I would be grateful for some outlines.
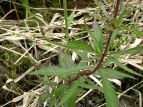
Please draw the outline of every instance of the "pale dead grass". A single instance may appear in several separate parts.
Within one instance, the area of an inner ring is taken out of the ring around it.
[[[23,89],[23,94],[18,93],[16,90],[13,90],[7,87],[12,81],[16,84],[23,79],[27,75],[31,72],[40,64],[44,61],[51,58],[52,57],[56,56],[62,49],[66,48],[59,45],[58,45],[54,42],[50,42],[58,39],[58,43],[63,44],[67,43],[65,36],[64,27],[65,29],[64,18],[61,14],[57,13],[54,14],[50,22],[47,22],[40,13],[38,13],[34,14],[27,19],[23,20],[16,21],[10,20],[5,20],[5,17],[9,14],[16,10],[11,10],[3,17],[0,20],[0,29],[3,31],[0,35],[0,42],[7,41],[9,41],[12,45],[13,43],[15,47],[12,48],[8,48],[4,46],[0,45],[0,49],[8,51],[15,54],[19,55],[19,57],[15,62],[14,64],[16,64],[25,57],[26,57],[32,60],[35,64],[31,66],[28,70],[23,73],[18,77],[14,79],[8,78],[5,84],[2,88],[8,92],[10,92],[14,93],[18,96],[9,101],[0,107],[4,107],[13,102],[20,102],[18,106],[16,107],[38,107],[39,95],[46,91],[47,87],[42,84],[40,84],[34,88],[26,92]],[[130,18],[130,23],[133,24],[139,24],[137,25],[141,27],[142,30],[143,24],[143,17],[139,18],[139,17],[143,15],[143,12],[138,11],[141,9],[143,11],[143,2],[137,0],[135,1],[130,1],[126,4],[130,7],[127,8],[136,8],[135,13],[131,19]],[[73,21],[72,26],[68,29],[70,29],[69,37],[72,38],[79,40],[88,37],[88,34],[83,37],[79,36],[83,33],[87,33],[86,32],[82,32],[81,29],[77,26],[83,26],[84,24],[84,17],[82,17],[78,19]],[[95,8],[78,9],[74,10],[76,11],[76,15],[73,17],[75,18],[84,14],[88,14],[88,17],[85,18],[86,22],[90,27],[93,23],[92,19],[93,19],[94,15],[97,17],[101,17],[99,11],[99,7]],[[142,63],[143,59],[141,55],[139,57],[139,54],[137,58],[132,56],[127,58],[126,56],[121,58],[120,60],[124,63],[130,64],[136,68],[142,70],[143,70],[143,66]],[[37,45],[40,49],[44,50],[43,55],[44,55],[51,52],[57,53],[51,56],[47,56],[47,58],[37,60],[35,56],[38,56],[36,47]],[[104,6],[101,7],[106,18],[104,19],[107,19],[99,22],[102,28],[103,27],[106,20],[111,20],[110,15],[111,13],[106,11]],[[132,89],[132,90],[136,91],[139,95],[139,97],[140,107],[142,107],[142,99],[141,92],[138,91],[133,88],[136,86],[131,86],[131,88],[120,94],[119,93],[119,97],[126,94],[127,91]],[[97,84],[101,86],[102,86],[101,82],[96,78],[94,76],[90,76],[91,79]],[[78,102],[88,95],[93,90],[89,90],[89,91],[79,98],[77,101]],[[29,22],[36,23],[36,27],[31,27],[29,26]],[[31,54],[30,51],[33,47],[35,50],[35,55]],[[19,52],[14,49],[17,47],[21,50],[23,50],[23,53]],[[51,8],[51,9],[56,11],[57,10],[63,11],[63,9]],[[57,33],[53,32],[57,29],[62,29]],[[26,41],[24,42],[25,47],[21,44],[21,40]],[[50,93],[52,91],[52,87],[48,87]],[[53,80],[53,81],[58,82],[56,76]],[[133,46],[135,47],[141,44],[140,42],[139,44]],[[129,21],[128,19],[124,18],[125,21]],[[30,40],[30,46],[26,46],[28,45]],[[141,81],[138,85],[140,85],[143,81]],[[45,38],[45,37],[49,40],[48,42]],[[73,11],[71,8],[69,11]],[[37,18],[34,21],[33,18]],[[45,36],[44,38],[43,34],[43,31]],[[101,107],[105,104],[102,105],[98,107]],[[44,103],[46,106],[46,101]],[[36,9],[38,8],[34,8],[32,9]],[[23,24],[23,26],[19,25]]]

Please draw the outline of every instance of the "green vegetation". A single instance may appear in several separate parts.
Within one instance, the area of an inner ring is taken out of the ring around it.
[[[106,106],[109,107],[141,107],[143,101],[141,93],[143,92],[143,62],[143,35],[141,25],[143,20],[142,15],[142,9],[139,1],[135,3],[134,2],[117,0],[113,1],[101,1],[95,0],[92,3],[82,0],[82,6],[80,1],[54,0],[37,0],[37,3],[33,0],[22,0],[20,1],[2,1],[4,2],[1,6],[1,11],[3,15],[0,21],[1,26],[0,31],[0,74],[1,80],[0,84],[2,88],[0,92],[1,95],[0,100],[0,104],[2,107],[7,106],[16,107],[14,106],[37,107],[43,106],[54,107],[76,107],[80,106],[87,107],[95,107],[93,106],[102,107]],[[3,5],[8,5],[9,2],[16,11],[15,20],[6,20],[14,16],[8,15],[13,11],[10,7],[10,13],[5,12]],[[19,14],[19,6],[22,6],[24,14]],[[76,4],[75,8],[67,8],[72,4]],[[19,15],[23,15],[24,19],[20,19]],[[93,7],[86,8],[86,6],[91,6]]]

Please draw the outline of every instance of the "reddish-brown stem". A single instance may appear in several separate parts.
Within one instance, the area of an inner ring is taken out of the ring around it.
[[[85,70],[79,73],[74,77],[68,80],[67,83],[70,84],[74,81],[78,79],[80,76],[85,76],[83,75],[87,76],[92,74],[98,70],[102,64],[107,54],[110,43],[110,42],[112,35],[113,31],[115,28],[114,24],[112,24],[113,30],[110,30],[108,35],[107,36],[105,44],[105,49],[102,54],[101,58],[97,63],[95,67],[91,70]],[[120,0],[117,0],[114,8],[113,20],[115,20],[118,14],[118,12],[120,4]]]
[[[120,0],[117,0],[116,3],[116,4],[114,8],[114,19],[116,19],[118,13],[120,2]]]

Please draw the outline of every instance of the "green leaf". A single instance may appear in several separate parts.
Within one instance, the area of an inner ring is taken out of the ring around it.
[[[56,83],[48,79],[48,76],[47,79],[43,78],[43,80],[41,82],[42,84],[52,87],[50,88],[55,87],[59,84],[57,83]]]
[[[75,12],[76,8],[74,8],[74,9],[70,15],[67,19],[68,22],[67,23],[68,27],[71,27],[71,24],[75,15]]]
[[[57,105],[58,107],[65,103],[68,99],[69,100],[76,91],[78,88],[78,86],[80,82],[79,80],[78,80],[74,82],[68,91],[65,95],[65,96],[62,97],[60,101]]]
[[[40,69],[35,71],[30,74],[35,75],[39,75],[50,76],[54,76],[61,75],[65,72],[64,69],[63,69],[58,66],[48,66],[50,67],[40,68]]]
[[[122,5],[121,11],[119,15],[115,21],[114,24],[117,28],[121,26],[123,22],[123,17],[126,11],[126,9],[125,5]]]
[[[57,96],[58,96],[68,90],[66,89],[68,88],[67,85],[61,85],[63,86],[59,86],[59,87],[54,89],[54,91],[51,91],[53,92],[49,94],[48,97]]]
[[[116,92],[113,87],[111,83],[107,78],[106,75],[105,75],[102,73],[100,73],[101,78],[103,87],[104,94],[105,100],[106,98],[106,103],[107,107],[119,107],[119,102],[117,97]]]
[[[102,53],[104,45],[103,47],[103,44],[104,40],[102,32],[98,25],[96,21],[94,19],[93,32],[91,32],[91,31],[88,27],[84,21],[86,29],[88,33],[92,40],[92,44],[95,52],[98,54]]]
[[[31,12],[29,8],[29,0],[22,0],[22,3],[25,9],[25,15],[27,19],[31,14]]]
[[[80,86],[80,87],[88,89],[93,89],[103,92],[102,88],[94,84],[95,85],[91,84],[82,83],[78,85]]]
[[[85,66],[79,66],[81,65],[75,67],[68,69],[70,70],[62,68],[61,68],[58,66],[53,66],[45,68],[42,68],[36,71],[31,73],[32,75],[36,75],[51,76],[58,76],[62,78],[66,78],[66,77],[74,75],[79,72],[81,71],[79,70],[82,70],[90,68],[91,67],[87,65]]]
[[[112,34],[110,44],[111,49],[112,48],[114,41],[119,31],[118,29],[115,29]]]
[[[45,92],[44,93],[40,95],[40,102],[42,102],[46,100],[46,98],[49,102],[49,107],[55,107],[55,105],[60,101],[56,98],[62,96],[66,93],[63,92],[66,92],[68,88],[68,86],[66,85],[60,85],[55,88],[52,88],[53,91],[51,93]]]
[[[94,82],[89,79],[84,77],[80,77],[80,82],[79,86],[83,88],[89,89],[93,89],[97,90],[101,92],[103,92],[103,89],[99,86],[94,83],[96,82]]]
[[[112,56],[116,58],[117,58],[123,54],[128,54],[129,53],[130,54],[143,53],[143,46],[137,46],[137,47],[129,49],[123,50],[118,51],[113,53]]]
[[[106,77],[111,79],[112,78],[116,78],[119,79],[117,78],[121,79],[126,77],[130,78],[135,79],[134,77],[128,74],[124,73],[123,72],[112,69],[108,68],[104,68],[106,69],[100,69],[99,72],[102,72],[103,75],[106,75]]]
[[[96,44],[95,38],[93,34],[84,21],[84,24],[88,33],[92,40],[91,42],[92,42],[93,47],[94,51],[99,53],[99,50]]]
[[[97,23],[95,18],[94,17],[93,28],[93,36],[95,37],[91,37],[95,40],[93,40],[95,44],[96,43],[97,48],[98,46],[99,52],[100,53],[104,52],[103,51],[104,45],[103,47],[104,41],[104,40],[101,28],[99,27],[98,23]]]
[[[119,31],[119,29],[117,28],[121,27],[121,26],[123,22],[123,17],[126,11],[125,5],[123,5],[120,13],[116,20],[115,19],[114,24],[117,29],[116,29],[113,31],[110,43],[110,47],[113,46],[113,42],[115,39]]]
[[[82,41],[68,41],[66,45],[67,48],[74,50],[79,50],[86,51],[90,52],[93,51],[93,48],[89,45],[86,43]]]
[[[74,93],[73,94],[69,99],[67,102],[67,107],[76,107],[76,97],[78,93],[78,91]]]
[[[68,92],[68,87],[66,85],[62,85],[62,86],[57,87],[59,88],[53,89],[52,93],[48,94],[47,98],[51,99],[50,100],[50,107],[57,106],[55,105],[59,102],[57,98],[58,97],[60,97],[64,95],[67,90]]]
[[[139,30],[140,29],[136,26],[133,26],[131,29],[134,35],[135,33],[136,37],[143,37],[143,32]]]
[[[123,64],[113,57],[110,57],[109,60],[110,62],[114,62],[116,64],[120,67],[132,74],[143,77],[142,75],[134,71]]]
[[[66,69],[70,69],[77,66],[72,60],[70,56],[68,54],[62,53],[61,53],[59,57],[59,66],[62,68]]]
[[[63,0],[64,13],[65,22],[66,32],[65,31],[66,35],[66,39],[68,40],[69,38],[68,25],[69,21],[68,23],[68,19],[67,8],[67,0]]]
[[[31,73],[32,75],[36,75],[51,76],[59,76],[61,78],[66,78],[70,76],[72,76],[76,74],[82,70],[91,68],[92,67],[88,65],[84,65],[80,64],[78,65],[74,64],[72,60],[71,59],[67,54],[61,53],[59,59],[59,66],[51,66],[43,68],[38,69],[40,70],[36,70],[36,71]]]
[[[83,62],[84,61],[89,61],[88,57],[87,53],[88,55],[88,52],[76,51],[74,52],[78,55],[79,55]]]

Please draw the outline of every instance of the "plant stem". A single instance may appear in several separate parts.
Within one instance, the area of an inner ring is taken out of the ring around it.
[[[86,75],[87,76],[92,74],[98,70],[102,64],[107,54],[110,42],[113,32],[113,31],[115,28],[114,23],[112,24],[113,30],[110,30],[108,35],[107,36],[105,44],[105,49],[102,54],[101,58],[97,63],[95,67],[91,70],[85,70],[79,73],[74,77],[68,80],[68,84],[71,84],[73,81],[77,80],[80,76],[82,76]],[[120,0],[117,0],[114,8],[113,19],[114,20],[116,20],[116,16],[117,17],[120,4]]]
[[[68,21],[67,8],[67,4],[66,0],[63,0],[64,12],[65,22],[66,32],[65,30],[66,39],[69,40],[69,36],[68,27]]]

